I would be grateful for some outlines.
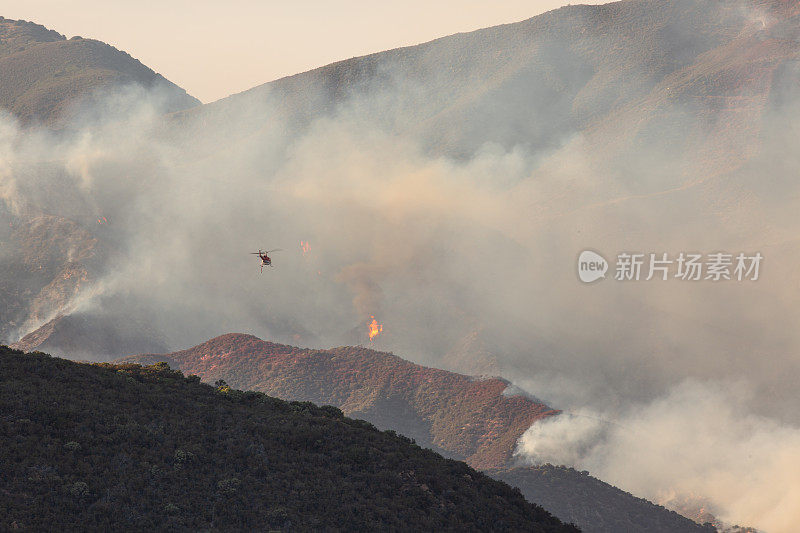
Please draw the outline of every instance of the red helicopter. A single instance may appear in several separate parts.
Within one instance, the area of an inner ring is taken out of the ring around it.
[[[259,251],[250,253],[253,255],[258,255],[262,262],[261,267],[261,271],[263,274],[263,266],[272,266],[272,262],[270,257],[267,254],[278,251],[282,251],[282,249],[278,249],[270,250],[263,252],[259,249]]]

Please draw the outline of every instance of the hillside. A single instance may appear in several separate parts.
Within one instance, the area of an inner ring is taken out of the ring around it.
[[[199,101],[189,95],[183,90],[126,53],[100,41],[75,37],[68,40],[65,36],[32,22],[0,18],[0,106],[13,114],[25,123],[35,122],[54,123],[73,105],[90,96],[97,90],[130,84],[136,84],[149,88],[160,87],[167,97],[167,109],[175,111],[199,105]]]
[[[667,532],[715,532],[716,528],[710,525],[700,526],[688,518],[661,506],[657,506],[645,499],[636,497],[589,475],[567,467],[546,464],[537,466],[517,467],[486,471],[492,476],[520,489],[528,500],[537,502],[563,520],[571,521],[579,525],[586,532],[654,531]]]
[[[98,240],[81,225],[63,217],[44,215],[21,215],[13,213],[0,203],[0,302],[0,341],[15,337],[46,321],[71,299],[90,279],[90,272],[98,261]]]
[[[796,74],[799,54],[796,41],[800,34],[798,2],[784,0],[715,2],[700,0],[628,0],[601,5],[571,5],[524,21],[445,37],[426,43],[350,59],[268,83],[192,111],[223,117],[241,105],[257,109],[266,102],[275,103],[274,115],[285,117],[300,130],[316,118],[344,110],[367,114],[393,133],[418,138],[430,151],[468,157],[487,142],[509,149],[520,145],[534,153],[547,153],[579,132],[607,150],[637,151],[649,144],[655,134],[664,140],[663,148],[708,156],[712,151],[714,166],[721,165],[720,157],[747,156],[732,151],[732,142],[755,143],[759,122],[775,102],[769,98]]]
[[[58,356],[67,356],[72,359],[91,361],[105,361],[117,357],[121,354],[142,346],[144,342],[140,336],[141,332],[151,330],[153,338],[149,343],[152,350],[162,350],[167,346],[160,339],[150,324],[139,322],[135,315],[107,316],[102,319],[95,317],[88,317],[80,313],[70,313],[57,315],[32,332],[26,335],[17,342],[10,344],[11,348],[27,352],[48,350]],[[131,329],[135,329],[136,334],[128,334],[129,329],[114,327],[121,322],[134,325]]]
[[[121,355],[131,350],[125,348],[124,335],[108,334],[107,341],[72,349],[76,339],[85,338],[84,322],[78,317],[64,324],[63,314],[71,312],[69,303],[81,289],[91,286],[102,269],[109,242],[104,242],[102,228],[97,227],[97,206],[72,189],[63,168],[37,167],[29,171],[11,159],[11,185],[5,184],[0,189],[0,342],[13,342],[38,327],[45,326],[23,344],[26,348],[34,342],[36,347],[69,350],[73,353]],[[133,84],[160,91],[166,111],[175,111],[199,105],[199,101],[126,53],[99,41],[77,37],[68,40],[63,35],[32,22],[6,19],[0,17],[0,108],[26,125],[42,123],[53,128],[69,125],[69,112],[77,106],[90,105],[97,92]],[[65,205],[79,206],[74,210],[82,215],[79,219],[61,209]],[[55,183],[45,184],[45,175],[56,175]],[[141,350],[141,336],[135,339],[136,350]],[[73,336],[63,333],[76,328],[80,332]]]
[[[71,312],[70,302],[80,290],[91,285],[101,271],[109,243],[96,223],[97,206],[72,189],[63,168],[39,167],[30,170],[11,159],[11,184],[0,187],[0,327],[0,342],[13,342],[43,326],[21,346],[68,351],[72,353],[120,355],[131,351],[120,334],[110,333],[106,341],[74,348],[75,341],[86,336],[83,325],[96,330],[106,326],[91,325],[77,317],[65,321],[63,314]],[[69,112],[79,106],[90,106],[99,92],[134,84],[159,91],[166,111],[176,111],[199,105],[199,101],[126,53],[99,41],[77,37],[68,40],[63,35],[32,22],[6,19],[0,17],[0,107],[26,125],[41,123],[51,127],[63,127],[69,124]],[[141,336],[134,339],[136,350],[141,350]],[[45,184],[48,175],[56,175],[55,181]],[[64,212],[66,204],[75,207],[74,212]],[[76,335],[63,333],[78,330]]]
[[[383,429],[391,429],[447,456],[465,458],[469,464],[519,488],[530,501],[540,502],[562,520],[573,522],[586,532],[615,533],[622,531],[645,531],[669,533],[703,531],[701,527],[687,518],[572,469],[547,465],[535,467],[515,467],[511,458],[517,439],[535,420],[558,413],[525,396],[505,396],[503,392],[509,384],[499,378],[477,379],[409,363],[394,355],[358,347],[345,347],[328,350],[310,350],[266,342],[250,335],[227,334],[187,350],[166,354],[149,354],[126,357],[117,363],[167,364],[210,383],[222,379],[235,387],[260,391],[284,399],[334,405],[350,416],[362,418]]]
[[[161,365],[86,365],[0,347],[0,500],[2,529],[197,529],[355,530],[372,529],[537,531],[542,532],[574,531],[503,483],[495,481],[459,462],[444,459],[390,432],[380,432],[366,422],[344,418],[338,409],[297,402],[289,403],[259,393],[237,391],[222,385],[214,388]]]
[[[280,398],[336,405],[349,416],[365,419],[382,429],[392,429],[448,456],[465,461],[475,468],[496,467],[507,463],[517,440],[534,421],[557,412],[524,396],[507,396],[503,394],[509,383],[498,378],[478,379],[411,363],[391,354],[358,347],[344,347],[327,350],[310,350],[266,342],[250,335],[230,334],[221,336],[190,349],[166,355],[146,355],[127,358],[122,361],[155,363],[162,360],[187,373],[198,375],[207,383],[222,378],[233,387],[260,391]]]

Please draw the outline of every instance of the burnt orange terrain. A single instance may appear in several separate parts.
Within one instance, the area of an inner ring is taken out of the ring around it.
[[[232,387],[263,392],[279,398],[335,405],[349,416],[367,420],[384,429],[392,429],[413,438],[421,445],[432,448],[450,457],[461,459],[477,469],[503,466],[510,458],[517,440],[533,422],[556,413],[550,407],[526,397],[502,395],[510,383],[498,378],[480,379],[414,364],[392,354],[359,347],[343,347],[326,350],[305,349],[263,341],[251,335],[229,334],[215,338],[194,348],[166,355],[148,355],[125,358],[136,362],[165,361],[186,373],[198,375],[203,381],[212,382],[222,379]]]

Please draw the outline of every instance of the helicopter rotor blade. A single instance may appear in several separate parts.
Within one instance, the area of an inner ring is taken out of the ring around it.
[[[284,251],[281,249],[272,249],[274,250],[270,250],[264,253],[270,253],[278,251]]]

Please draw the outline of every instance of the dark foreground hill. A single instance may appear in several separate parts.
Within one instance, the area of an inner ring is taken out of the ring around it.
[[[301,530],[459,530],[574,531],[503,483],[491,479],[460,462],[448,460],[391,432],[381,432],[366,422],[345,418],[337,408],[277,400],[260,393],[235,391],[223,385],[213,387],[161,365],[90,365],[0,348],[0,529],[59,530],[187,529],[254,530],[284,529]]]
[[[364,419],[384,429],[393,429],[449,456],[463,458],[474,467],[483,469],[492,476],[520,488],[528,500],[537,502],[563,520],[574,522],[584,531],[602,533],[641,531],[670,533],[706,531],[690,519],[575,470],[556,466],[518,467],[513,464],[512,454],[518,438],[537,420],[557,413],[531,397],[507,395],[508,382],[498,378],[480,379],[413,364],[394,355],[361,347],[342,347],[329,350],[312,350],[266,342],[251,335],[227,334],[190,349],[168,354],[148,354],[128,357],[119,361],[147,364],[163,362],[210,383],[222,378],[235,387],[262,391],[281,398],[335,405],[349,415]]]

